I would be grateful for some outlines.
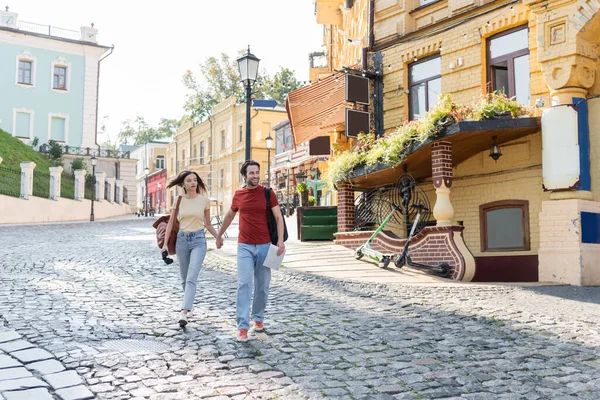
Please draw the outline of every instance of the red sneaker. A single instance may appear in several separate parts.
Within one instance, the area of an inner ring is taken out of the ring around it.
[[[237,341],[242,342],[246,342],[248,339],[248,329],[240,329],[237,336]]]
[[[264,323],[261,321],[254,321],[254,325],[253,330],[259,332],[264,331]]]

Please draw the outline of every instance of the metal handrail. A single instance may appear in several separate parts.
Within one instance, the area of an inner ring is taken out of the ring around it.
[[[56,27],[52,27],[51,25],[45,25],[24,21],[18,21],[17,25],[19,30],[51,36],[68,39],[81,41],[81,32],[73,30]]]

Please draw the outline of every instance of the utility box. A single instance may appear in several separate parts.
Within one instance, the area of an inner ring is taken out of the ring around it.
[[[334,234],[338,231],[337,222],[337,206],[314,206],[310,207],[297,207],[297,215],[298,237],[300,241],[319,240],[329,240],[333,241],[335,239]]]

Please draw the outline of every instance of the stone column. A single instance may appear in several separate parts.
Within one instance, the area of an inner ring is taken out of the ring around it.
[[[109,202],[114,202],[114,195],[115,181],[115,177],[109,177],[111,178],[106,178],[106,182],[110,183],[109,184],[109,192],[107,193],[106,194],[107,197]]]
[[[433,209],[433,215],[437,222],[437,226],[448,226],[452,225],[452,219],[454,216],[454,210],[450,198],[450,190],[452,183],[452,150],[450,142],[442,141],[433,143],[432,150],[432,173],[433,185],[436,190],[436,203]]]
[[[96,172],[95,175],[96,179],[95,196],[96,196],[95,200],[98,201],[103,201],[104,199],[105,185],[106,173],[104,172]]]
[[[117,190],[117,197],[116,199],[117,203],[122,204],[123,202],[124,197],[123,194],[123,190],[124,180],[122,179],[117,179],[115,182]]]
[[[74,171],[75,179],[75,188],[74,199],[80,201],[84,199],[85,197],[85,182],[86,170],[76,170]]]
[[[20,164],[22,176],[21,174],[21,185],[20,198],[28,199],[32,194],[33,182],[33,171],[37,165],[33,162],[22,162]]]
[[[354,230],[355,207],[354,198],[354,191],[349,182],[341,182],[337,184],[338,198],[338,232],[349,232]]]
[[[63,167],[60,166],[56,167],[49,167],[50,173],[50,199],[56,200],[60,197],[61,193],[61,175],[63,171]]]

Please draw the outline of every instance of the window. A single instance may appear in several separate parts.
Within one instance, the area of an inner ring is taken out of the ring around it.
[[[525,251],[530,250],[529,215],[528,208],[528,201],[518,200],[505,200],[480,205],[481,250],[485,252],[504,251]]]
[[[13,134],[15,137],[33,139],[33,126],[34,116],[33,111],[22,109],[15,109],[13,117]]]
[[[225,148],[225,130],[221,130],[221,150],[225,150],[226,146]]]
[[[219,187],[223,188],[224,186],[224,170],[222,167],[220,170]]]
[[[67,67],[56,66],[54,67],[53,80],[53,89],[61,90],[65,90],[67,89],[66,85],[66,81]]]
[[[439,0],[420,0],[419,6],[424,6],[435,2]]]
[[[204,142],[203,140],[200,144],[200,164],[204,164],[205,151],[205,147]]]
[[[409,67],[409,117],[411,120],[421,118],[426,112],[437,104],[438,98],[441,94],[441,58],[438,54],[411,64]]]
[[[165,161],[165,160],[164,156],[160,155],[158,155],[156,159],[156,168],[159,169],[164,169]]]
[[[239,125],[239,140],[237,141],[242,142],[243,142],[244,137],[243,134],[243,125]]]
[[[195,161],[197,160],[197,146],[198,145],[194,144],[193,149],[193,156],[192,156]]]
[[[18,84],[33,85],[32,74],[32,61],[27,61],[19,60],[18,77]]]
[[[182,165],[186,164],[185,163],[185,150],[186,149],[182,150]]]
[[[59,142],[67,143],[67,126],[68,126],[66,118],[62,116],[50,115],[50,130],[49,139]]]
[[[510,30],[491,37],[488,41],[487,58],[488,56],[488,80],[493,91],[500,91],[511,97],[515,97],[518,102],[524,105],[528,106],[530,102],[530,81],[529,58],[528,37],[529,31],[527,27],[522,27]]]

